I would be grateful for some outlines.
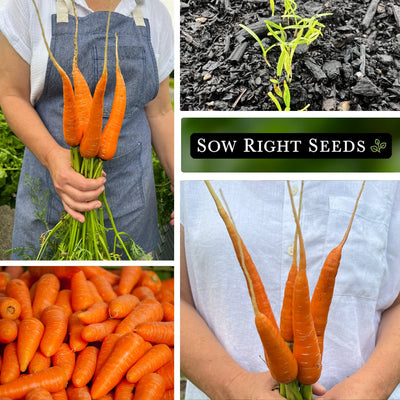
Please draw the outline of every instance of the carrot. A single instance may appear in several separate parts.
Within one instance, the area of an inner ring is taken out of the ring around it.
[[[98,400],[114,400],[114,396],[112,392],[107,394],[106,395],[99,398]]]
[[[113,272],[110,271],[104,268],[96,266],[83,266],[79,268],[84,272],[87,279],[90,279],[92,276],[97,275],[101,275],[106,277],[110,284],[114,284],[118,282],[119,278],[119,276]]]
[[[2,318],[4,319],[0,319],[0,343],[8,343],[12,342],[17,338],[18,332],[18,328],[17,324],[14,320],[6,319]]]
[[[138,325],[145,322],[156,321],[161,321],[163,317],[163,310],[161,305],[158,301],[150,299],[145,299],[126,316],[120,323],[117,327],[115,331],[117,333],[124,334],[131,331]]]
[[[137,286],[139,287],[135,287],[132,291],[132,295],[134,295],[140,299],[138,300],[143,300],[147,298],[150,298],[158,301],[156,298],[155,294],[153,292],[149,287],[145,286]]]
[[[300,248],[299,266],[294,285],[293,294],[293,352],[298,364],[298,374],[297,378],[300,383],[304,385],[310,385],[316,382],[319,378],[322,370],[321,357],[316,333],[311,313],[310,298],[308,282],[306,271],[306,257],[305,248],[298,216],[296,212],[289,180],[287,183],[291,200],[293,213],[298,231]]]
[[[344,236],[338,246],[333,249],[328,255],[324,263],[311,300],[311,311],[318,339],[321,355],[323,351],[324,334],[327,323],[329,310],[333,295],[336,277],[340,263],[343,246],[346,242],[353,222],[358,203],[365,185],[365,180],[362,184],[361,188],[355,203],[354,209]]]
[[[12,297],[6,297],[0,300],[0,317],[2,318],[9,319],[13,320],[18,319],[21,313],[21,306],[17,300]]]
[[[48,390],[38,387],[38,388],[33,389],[26,394],[25,399],[26,400],[53,400],[53,398],[51,394]]]
[[[114,400],[132,400],[133,398],[133,392],[135,385],[136,384],[128,382],[124,377],[116,386],[115,389],[115,393]]]
[[[55,366],[42,371],[32,374],[20,376],[19,378],[0,386],[0,396],[7,396],[13,399],[18,399],[22,398],[33,389],[37,387],[43,388],[51,392],[56,392],[61,390],[66,386],[67,382],[64,372],[60,367]]]
[[[32,359],[29,364],[28,369],[29,373],[33,373],[49,368],[51,365],[51,358],[47,356],[45,356],[42,352],[38,351],[36,351]]]
[[[167,302],[173,304],[174,304],[174,292],[168,289],[162,288],[161,289],[156,295],[156,299],[161,302],[159,303]]]
[[[8,282],[10,282],[12,278],[11,279],[11,275],[8,272],[4,271],[0,271],[0,289],[3,288],[5,288],[7,286]]]
[[[136,296],[129,294],[126,294],[119,296],[112,300],[109,305],[109,313],[110,317],[115,318],[124,318],[139,304],[140,300]]]
[[[168,302],[162,302],[161,304],[163,308],[164,317],[164,321],[174,321],[174,305]]]
[[[109,118],[101,136],[99,149],[97,155],[103,160],[109,160],[114,157],[117,147],[118,139],[125,113],[126,105],[126,86],[119,66],[118,49],[118,37],[115,32],[116,42],[116,80],[114,96],[112,107]]]
[[[116,342],[122,335],[117,334],[115,333],[111,333],[105,337],[101,345],[98,355],[96,368],[95,373],[96,377],[101,368],[113,349]]]
[[[72,350],[76,352],[83,350],[87,346],[88,342],[81,337],[82,330],[86,326],[82,322],[78,317],[77,313],[73,313],[69,318],[68,324],[69,338],[69,344]]]
[[[161,343],[165,344],[169,346],[174,346],[174,322],[172,321],[167,322],[163,321],[154,321],[150,322],[146,322],[139,325],[134,330],[147,341],[154,343]]]
[[[55,305],[59,306],[63,309],[66,314],[68,318],[72,314],[71,297],[71,290],[69,289],[63,289],[59,291],[55,304]]]
[[[164,394],[162,398],[162,400],[173,400],[174,398],[174,390],[173,388],[171,389],[167,389]]]
[[[166,388],[167,390],[175,388],[174,387],[174,359],[172,358],[169,362],[157,370],[156,372],[164,378],[166,384]]]
[[[120,321],[116,319],[106,319],[108,320],[98,323],[91,324],[86,326],[82,329],[81,336],[85,341],[90,342],[103,340],[108,334],[112,333]]]
[[[55,366],[60,366],[64,371],[66,375],[68,382],[71,378],[75,367],[76,358],[75,353],[67,343],[62,343],[57,351],[51,358],[52,364]]]
[[[172,292],[174,292],[174,286],[175,284],[174,277],[169,278],[164,280],[162,280],[162,289],[169,290]]]
[[[68,398],[67,393],[65,389],[62,389],[62,390],[55,392],[52,393],[52,396],[53,400],[68,400]]]
[[[77,357],[75,366],[74,371],[72,377],[72,382],[75,387],[79,387],[86,386],[92,378],[94,374],[96,366],[98,352],[99,352],[98,348],[94,346],[88,346],[80,352]]]
[[[118,294],[121,295],[131,293],[131,292],[139,280],[142,272],[142,267],[138,266],[124,266],[121,271],[121,274],[118,286]]]
[[[149,270],[143,270],[138,284],[139,286],[143,286],[148,287],[152,290],[154,294],[156,294],[161,290],[162,284],[162,283],[159,277],[155,271]]]
[[[155,371],[160,368],[172,359],[172,351],[167,345],[163,344],[158,344],[154,346],[137,361],[128,371],[126,375],[126,378],[129,382],[134,383],[138,382],[144,375]]]
[[[102,131],[103,115],[103,109],[104,97],[107,81],[107,59],[108,39],[111,11],[111,6],[110,8],[107,24],[104,55],[104,62],[102,74],[96,86],[91,105],[89,119],[86,131],[80,143],[80,152],[83,158],[92,158],[96,156],[99,150]]]
[[[255,265],[242,239],[237,232],[233,222],[231,218],[226,211],[211,185],[207,180],[205,182],[212,196],[217,207],[217,209],[225,225],[232,242],[237,258],[244,273],[249,291],[252,285],[258,310],[269,318],[278,330],[279,330],[263,284]]]
[[[89,288],[86,277],[83,271],[76,272],[71,278],[71,303],[73,312],[84,310],[92,305],[94,301],[91,290]]]
[[[1,395],[0,400],[13,400],[9,397],[2,396]]]
[[[88,387],[87,386],[79,387],[80,388],[72,386],[74,385],[69,385],[67,389],[68,400],[91,400],[90,391]]]
[[[77,315],[80,320],[85,324],[90,324],[102,322],[108,319],[109,315],[109,308],[108,304],[103,301],[101,301],[93,304],[88,308],[84,311],[80,311]]]
[[[117,340],[111,353],[105,362],[103,366],[96,376],[92,385],[91,392],[93,399],[97,399],[105,395],[115,387],[125,375],[131,366],[143,355],[145,348],[144,340],[138,335],[132,332],[129,332],[121,337]]]
[[[28,318],[33,316],[32,307],[30,296],[29,289],[27,285],[23,280],[19,279],[13,279],[7,284],[6,291],[7,295],[14,298],[18,301],[21,306],[21,311],[20,318],[23,319]]]
[[[150,373],[141,378],[136,387],[135,392],[135,400],[161,400],[165,392],[165,383],[163,378],[158,374],[154,373]]]
[[[34,276],[33,278],[29,270],[26,270],[19,276],[20,277],[15,279],[19,279],[22,281],[29,287],[32,285],[35,280]]]
[[[42,32],[42,36],[50,58],[61,77],[63,85],[63,98],[64,102],[63,117],[63,129],[65,142],[72,147],[78,146],[81,141],[82,135],[82,131],[80,127],[76,107],[75,98],[71,82],[67,74],[57,62],[54,57],[47,42],[40,16],[35,0],[32,0],[37,14]]]
[[[40,277],[37,283],[35,294],[33,300],[32,306],[33,316],[39,318],[43,310],[47,307],[55,304],[60,288],[60,281],[55,275],[50,273],[46,273]]]
[[[26,318],[22,320],[19,326],[19,330],[17,342],[17,350],[20,367],[21,372],[24,372],[27,368],[35,353],[39,347],[44,331],[44,326],[42,322],[36,318],[32,317],[30,318]]]
[[[70,278],[77,272],[81,270],[81,267],[65,266],[67,267],[59,266],[31,266],[27,269],[33,278],[38,279],[43,275],[48,273],[49,274],[54,274],[58,279],[66,278]]]
[[[17,345],[15,341],[6,345],[4,349],[3,357],[3,361],[0,376],[0,384],[4,384],[12,381],[20,376],[20,369],[18,360],[17,349]]]
[[[107,278],[101,275],[95,275],[90,278],[90,280],[96,287],[98,292],[102,298],[107,304],[117,297],[117,295],[114,291],[111,284],[108,282]]]
[[[63,342],[67,332],[68,326],[68,318],[64,311],[60,306],[53,305],[44,309],[41,316],[41,320],[45,326],[44,334],[40,343],[40,348],[43,354],[50,357],[56,353],[60,346]]]
[[[103,302],[103,299],[98,292],[98,291],[95,285],[89,280],[87,280],[88,287],[92,295],[94,303],[95,302]]]
[[[77,112],[78,117],[80,126],[82,131],[82,135],[86,131],[89,120],[90,109],[91,105],[92,99],[91,93],[88,85],[86,81],[78,67],[78,48],[77,44],[78,28],[78,21],[76,9],[74,0],[73,2],[73,6],[75,21],[74,51],[73,63],[72,68],[72,74],[74,86],[74,90]]]
[[[10,275],[11,279],[15,279],[19,278],[22,273],[24,272],[24,268],[21,266],[6,266],[4,270],[4,272],[8,273]]]

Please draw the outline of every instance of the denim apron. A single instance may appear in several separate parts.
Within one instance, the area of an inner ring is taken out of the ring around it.
[[[157,219],[157,208],[152,161],[151,140],[151,133],[144,106],[157,95],[159,85],[157,67],[150,39],[149,23],[147,19],[137,18],[137,6],[132,18],[116,13],[112,13],[110,23],[107,66],[108,72],[108,81],[105,95],[103,127],[108,120],[113,100],[115,83],[115,31],[118,35],[118,48],[120,67],[126,84],[127,96],[126,112],[114,158],[103,163],[107,178],[105,193],[118,231],[127,233],[145,252],[149,252],[156,247],[159,237]],[[13,249],[24,247],[23,253],[13,252],[12,259],[22,259],[24,254],[36,254],[40,244],[40,238],[46,229],[44,223],[38,219],[38,210],[45,210],[43,216],[51,229],[59,220],[63,209],[61,200],[55,191],[50,174],[30,151],[26,149],[17,193],[15,219],[13,235]],[[105,35],[108,12],[95,12],[79,19],[78,50],[78,64],[93,93],[103,69]],[[43,92],[35,107],[50,133],[60,145],[67,148],[63,135],[62,121],[63,109],[62,82],[59,74],[49,58]],[[60,22],[60,15],[52,15],[52,28],[51,49],[57,61],[71,78],[75,28],[75,17],[66,14],[66,22]],[[114,235],[110,231],[107,238],[111,249],[113,244]],[[110,227],[109,220],[106,216],[105,226]],[[28,177],[30,184],[26,184]]]

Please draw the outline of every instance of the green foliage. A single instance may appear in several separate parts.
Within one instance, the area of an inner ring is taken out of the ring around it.
[[[24,145],[22,143],[12,132],[8,126],[1,111],[0,112],[0,205],[8,205],[13,208],[15,205],[16,194],[22,163],[24,149]]]

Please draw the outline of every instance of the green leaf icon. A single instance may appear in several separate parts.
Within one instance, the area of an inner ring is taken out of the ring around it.
[[[381,150],[385,149],[387,144],[388,143],[384,142],[381,143],[379,139],[375,139],[375,144],[377,144],[370,147],[370,148],[372,152],[381,152]]]

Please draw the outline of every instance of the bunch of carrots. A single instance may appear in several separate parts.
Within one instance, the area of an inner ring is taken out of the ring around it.
[[[72,63],[72,83],[68,75],[55,59],[46,40],[36,1],[32,0],[34,4],[42,31],[42,35],[50,58],[61,77],[63,86],[63,130],[65,142],[70,148],[72,168],[87,178],[95,179],[101,176],[104,161],[112,159],[116,152],[118,140],[124,117],[126,105],[126,86],[119,66],[118,49],[118,37],[115,33],[116,43],[116,80],[114,97],[111,112],[107,123],[103,130],[103,104],[107,81],[107,55],[109,27],[113,0],[111,0],[106,30],[103,71],[95,89],[93,96],[85,79],[78,67],[78,48],[77,44],[78,26],[78,20],[74,0],[73,3],[76,23],[74,45],[74,55]],[[114,248],[110,253],[107,242],[103,206],[99,211],[95,210],[85,213],[85,222],[81,223],[71,219],[69,215],[64,216],[57,225],[44,236],[37,260],[47,256],[46,252],[48,248],[52,246],[52,259],[65,259],[69,260],[80,259],[108,260],[121,258],[117,251],[118,245],[129,260],[136,259],[144,255],[142,249],[133,242],[131,237],[124,241],[121,236],[128,236],[127,234],[118,232],[105,196],[104,191],[99,198],[105,208],[111,223],[115,236]],[[61,232],[55,241],[56,234]]]
[[[296,210],[290,185],[287,181],[296,227],[292,265],[287,278],[279,327],[275,318],[264,287],[255,265],[246,247],[235,226],[232,216],[224,207],[210,183],[206,181],[207,186],[215,202],[218,211],[226,227],[233,245],[236,255],[245,277],[255,316],[255,324],[264,349],[265,361],[272,376],[280,385],[280,392],[282,396],[290,400],[313,400],[312,384],[316,383],[320,377],[322,370],[322,360],[324,335],[333,294],[336,277],[340,263],[343,246],[346,242],[351,228],[357,207],[365,182],[362,183],[360,191],[355,203],[355,207],[344,235],[340,242],[328,255],[322,267],[319,278],[311,299],[306,270],[306,253],[300,223],[300,216],[303,188],[302,184],[299,206],[299,211]],[[297,260],[297,241],[299,245],[299,260]]]
[[[112,270],[94,266],[84,267],[30,267],[26,268],[10,266],[0,272],[0,400],[53,400],[168,400],[173,399],[174,389],[174,279],[172,274],[162,280],[154,269],[145,270],[138,266],[128,266]]]

